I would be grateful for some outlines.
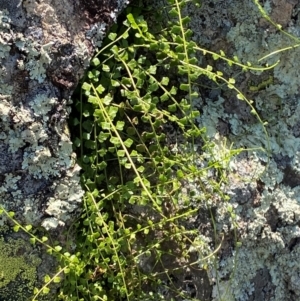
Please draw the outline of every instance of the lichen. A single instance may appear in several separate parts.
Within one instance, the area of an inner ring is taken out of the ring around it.
[[[94,46],[101,47],[103,39],[105,35],[106,29],[106,24],[104,23],[97,23],[92,25],[91,25],[90,29],[86,32],[86,37],[91,40]]]
[[[17,102],[11,95],[15,92],[9,82],[9,77],[12,70],[28,71],[30,79],[41,85],[46,79],[46,69],[51,62],[50,54],[53,44],[52,42],[42,45],[39,39],[33,39],[38,35],[42,38],[43,32],[37,27],[33,26],[28,29],[29,37],[21,32],[11,32],[11,19],[7,17],[8,11],[3,11],[0,15],[1,36],[6,46],[3,55],[3,64],[0,71],[2,75],[0,79],[1,95],[0,103],[1,133],[0,140],[10,156],[19,162],[13,168],[12,172],[5,174],[1,183],[0,194],[3,201],[1,205],[10,210],[17,210],[23,213],[25,222],[35,224],[41,221],[43,215],[38,209],[42,201],[48,208],[49,219],[57,221],[50,224],[54,227],[65,224],[71,217],[72,213],[77,209],[81,200],[83,193],[79,183],[78,170],[75,166],[70,139],[70,135],[65,135],[66,119],[69,113],[66,104],[53,95],[53,88],[50,88],[48,83],[39,88],[35,88],[21,101]],[[79,47],[78,60],[82,59],[86,63],[88,52],[86,47],[81,43]],[[21,52],[21,56],[14,56],[12,60],[7,60],[11,44]],[[64,186],[57,186],[53,179],[63,177]],[[48,200],[46,196],[38,195],[40,188],[45,189],[47,186]],[[48,230],[51,226],[45,218],[44,224]],[[70,197],[69,202],[62,199],[63,195]],[[1,217],[1,224],[5,223],[5,218]],[[27,188],[29,184],[33,189]]]
[[[8,56],[9,52],[11,48],[11,42],[12,36],[10,28],[10,21],[11,21],[7,15],[8,11],[0,11],[0,58],[2,59]]]
[[[36,51],[34,43],[33,43],[30,48],[29,47],[27,51],[28,53],[27,63],[25,64],[25,68],[29,71],[31,80],[32,79],[34,79],[41,83],[45,80],[46,76],[46,67],[48,67],[51,62],[51,59],[46,49],[50,46],[45,47],[47,46],[42,45],[39,52]]]
[[[255,108],[263,121],[267,121],[266,128],[268,136],[264,133],[263,126],[252,114],[245,102],[236,99],[234,93],[219,89],[201,92],[204,96],[194,99],[194,107],[202,111],[198,120],[199,126],[207,129],[206,134],[216,145],[220,145],[224,136],[237,148],[257,148],[253,151],[244,152],[230,161],[226,170],[228,182],[221,189],[229,197],[229,201],[211,205],[216,207],[215,226],[218,232],[224,234],[225,240],[219,253],[219,258],[214,264],[208,263],[210,280],[214,286],[213,293],[213,301],[249,301],[266,300],[271,301],[296,300],[300,298],[299,260],[300,250],[299,244],[300,230],[299,226],[300,202],[300,149],[299,70],[298,49],[277,53],[262,62],[270,65],[280,59],[280,63],[272,70],[267,73],[270,80],[267,85],[254,91],[249,90],[249,84],[253,78],[257,78],[259,86],[263,75],[251,71],[247,76],[240,74],[217,61],[214,68],[220,68],[227,76],[236,78],[237,85],[253,103]],[[258,64],[258,59],[271,52],[294,44],[295,41],[284,35],[265,22],[253,1],[212,1],[204,2],[200,10],[196,10],[191,3],[184,12],[192,19],[190,24],[194,33],[193,39],[200,45],[219,51],[218,44],[228,56],[236,55],[244,63]],[[284,29],[300,37],[299,23],[288,17],[287,10],[279,10],[285,5],[296,6],[285,1],[264,1],[264,7],[269,14],[284,13]],[[299,10],[299,6],[292,13],[295,17]],[[200,54],[199,61],[205,61]],[[192,90],[198,90],[195,84]],[[261,146],[265,151],[257,149]],[[241,245],[235,244],[236,239]],[[232,238],[232,243],[226,244]]]

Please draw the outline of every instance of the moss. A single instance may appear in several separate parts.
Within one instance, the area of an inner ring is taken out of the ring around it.
[[[41,264],[41,259],[32,252],[34,252],[33,248],[29,244],[29,243],[20,238],[16,239],[11,238],[6,241],[2,236],[0,242],[0,260],[1,264],[0,275],[0,300],[10,301],[11,300],[28,300],[32,294],[37,277],[37,267]]]

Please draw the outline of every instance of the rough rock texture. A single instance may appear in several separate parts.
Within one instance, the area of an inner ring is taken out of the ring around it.
[[[118,15],[128,2],[120,0],[44,0],[40,1],[30,0],[0,0],[0,200],[0,205],[7,210],[16,212],[16,218],[22,223],[42,226],[48,230],[60,229],[71,223],[80,204],[83,193],[79,181],[79,169],[76,165],[66,121],[69,113],[70,96],[81,78],[96,48],[101,46],[101,42],[105,34]],[[15,289],[16,285],[10,285],[10,281],[18,278],[26,267],[34,268],[29,256],[16,265],[14,261],[10,263],[15,272],[0,270],[1,278],[5,280],[0,287],[0,300],[8,300],[9,288]],[[18,237],[15,241],[8,233],[0,244],[1,264],[12,251],[5,251],[6,244],[10,248],[16,244],[20,245]],[[17,256],[25,255],[29,249],[20,247]],[[6,222],[5,217],[1,216],[0,225],[3,229]],[[24,282],[32,284],[32,279]],[[35,262],[39,266],[37,258]],[[30,275],[36,275],[35,271]]]
[[[280,63],[272,70],[260,75],[256,72],[243,73],[237,68],[230,68],[222,62],[199,56],[203,63],[211,64],[216,70],[222,70],[226,77],[234,77],[238,88],[253,102],[255,108],[263,120],[268,122],[267,128],[271,153],[269,162],[266,153],[259,150],[242,153],[228,164],[228,183],[223,190],[230,198],[228,202],[218,198],[204,204],[214,207],[216,211],[215,216],[216,228],[223,238],[222,245],[217,257],[217,264],[208,261],[210,279],[213,286],[212,300],[241,301],[267,301],[300,300],[300,181],[300,147],[299,124],[300,116],[299,103],[299,47],[288,51],[278,53],[261,62],[271,64],[280,59]],[[258,59],[271,52],[300,43],[299,2],[292,0],[288,1],[274,0],[260,1],[269,15],[296,39],[284,35],[263,19],[254,1],[248,0],[212,0],[203,2],[201,8],[196,9],[191,3],[185,12],[192,18],[191,25],[194,35],[193,39],[200,45],[214,51],[222,50],[229,56],[237,55],[243,63],[250,62],[258,65]],[[242,147],[247,148],[268,147],[268,141],[262,126],[251,113],[251,109],[244,103],[237,99],[233,91],[216,87],[212,90],[194,85],[201,96],[195,102],[195,107],[202,111],[198,121],[200,126],[206,126],[208,135],[216,144],[214,156],[218,156],[227,152],[219,146],[224,145],[224,137],[237,148]],[[239,248],[235,244],[236,239],[242,244]]]

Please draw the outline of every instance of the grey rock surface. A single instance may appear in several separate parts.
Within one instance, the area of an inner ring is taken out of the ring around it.
[[[121,0],[106,1],[94,0],[44,0],[40,1],[28,0],[0,0],[0,205],[7,210],[15,212],[17,220],[24,224],[42,226],[47,230],[59,231],[70,224],[75,218],[81,203],[83,192],[79,182],[79,168],[76,164],[67,124],[69,112],[70,97],[87,67],[94,52],[101,44],[103,38],[111,25],[116,21],[116,17],[129,2]],[[20,239],[1,231],[6,228],[7,219],[2,214],[0,224],[2,241],[1,250],[14,244],[14,240],[7,244],[10,239]],[[9,289],[0,286],[0,300],[8,300]],[[0,261],[8,259],[4,250]],[[11,269],[4,272],[4,278],[11,274]],[[47,265],[47,261],[42,261],[41,265]],[[25,262],[22,268],[30,264]],[[20,276],[15,272],[15,279]],[[33,277],[41,278],[42,274]],[[48,270],[44,267],[38,270]]]
[[[195,85],[194,89],[201,95],[193,104],[202,111],[198,120],[199,125],[207,128],[207,134],[215,144],[214,156],[220,158],[230,151],[224,145],[233,143],[233,148],[247,148],[252,150],[239,155],[226,166],[228,181],[223,190],[229,197],[228,201],[218,197],[208,204],[216,210],[215,215],[216,228],[220,234],[221,248],[215,262],[205,262],[200,265],[209,264],[209,278],[213,286],[212,301],[224,301],[296,301],[300,299],[300,267],[299,263],[300,249],[300,197],[300,173],[299,158],[300,150],[299,127],[299,49],[295,48],[288,51],[278,52],[259,63],[258,59],[272,52],[293,45],[299,44],[300,38],[299,7],[298,1],[284,1],[280,0],[258,1],[273,20],[292,36],[281,33],[265,20],[252,0],[241,1],[231,0],[213,0],[202,2],[202,8],[196,9],[191,3],[184,14],[191,16],[191,27],[194,33],[193,40],[202,47],[218,52],[222,50],[230,57],[236,56],[244,63],[250,62],[255,65],[280,62],[274,69],[262,74],[255,72],[244,73],[237,69],[229,67],[220,60],[215,61],[199,52],[199,61],[223,72],[226,76],[235,78],[236,85],[253,103],[262,120],[268,122],[266,128],[269,134],[269,141],[264,133],[262,125],[251,113],[249,106],[237,99],[235,91],[222,89],[209,90]],[[270,150],[270,158],[259,149],[253,150],[258,147]],[[238,241],[242,244],[238,248],[234,241]],[[207,201],[202,209],[207,207]]]

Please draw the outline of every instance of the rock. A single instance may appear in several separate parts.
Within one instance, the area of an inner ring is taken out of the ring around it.
[[[263,2],[264,9],[275,23],[279,23],[292,37],[278,31],[267,21],[262,21],[262,15],[254,1],[223,0],[203,2],[201,9],[197,10],[191,5],[185,12],[191,19],[190,25],[194,33],[193,40],[201,47],[224,51],[228,57],[236,56],[244,63],[250,62],[256,65],[268,63],[270,65],[280,60],[274,69],[258,75],[254,72],[242,73],[218,60],[212,63],[213,69],[235,78],[237,88],[244,93],[249,100],[253,100],[253,105],[263,122],[267,121],[268,140],[263,131],[262,123],[255,116],[250,118],[249,106],[237,99],[235,93],[231,90],[221,92],[212,99],[210,89],[202,89],[196,105],[201,108],[201,114],[198,120],[200,127],[206,127],[208,135],[214,143],[216,156],[225,135],[229,145],[248,149],[262,147],[269,150],[269,157],[259,150],[243,152],[229,162],[226,177],[227,182],[222,191],[229,197],[228,202],[221,198],[213,204],[216,208],[214,226],[230,243],[224,243],[224,238],[217,260],[209,267],[209,277],[213,286],[212,300],[241,301],[266,301],[299,300],[300,296],[299,260],[300,250],[300,174],[299,155],[300,147],[299,130],[299,78],[298,53],[296,49],[280,52],[283,48],[299,43],[300,30],[299,21],[299,5],[297,1],[291,0],[286,1],[276,0]],[[216,41],[221,41],[224,48],[216,49]],[[270,53],[274,54],[263,61],[257,61]],[[229,130],[220,131],[220,119],[223,123],[223,127]],[[202,53],[198,55],[204,61]]]
[[[47,230],[60,231],[72,222],[80,208],[83,192],[79,180],[80,169],[76,163],[76,157],[72,150],[72,145],[67,127],[67,119],[70,112],[70,97],[87,67],[96,47],[100,47],[103,38],[110,27],[116,21],[116,17],[129,2],[125,0],[104,1],[92,0],[44,0],[40,1],[28,0],[0,0],[0,153],[0,205],[8,211],[15,211],[17,220],[22,224],[30,224],[34,226],[42,226]],[[11,295],[18,283],[12,284],[11,281],[19,281],[24,267],[29,265],[33,268],[39,266],[38,270],[49,272],[47,260],[40,260],[44,255],[34,248],[34,253],[38,254],[35,261],[37,265],[32,265],[29,258],[22,257],[31,247],[26,237],[25,246],[19,249],[17,258],[21,264],[14,264],[14,278],[8,278],[11,272],[4,270],[2,276],[6,285],[0,287],[0,300],[9,300],[7,296]],[[8,231],[3,231],[8,219],[1,215],[0,227],[3,238],[0,248],[3,255],[12,253],[8,250],[24,238],[14,236]],[[33,274],[34,281],[43,277],[43,273],[37,273],[36,270]],[[32,279],[24,282],[32,283]]]

